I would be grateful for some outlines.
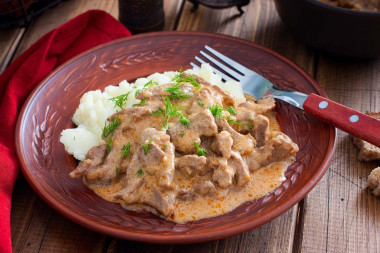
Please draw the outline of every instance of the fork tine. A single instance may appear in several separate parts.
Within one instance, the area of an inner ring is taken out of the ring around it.
[[[192,62],[190,62],[190,65],[195,69],[200,70],[200,67],[194,63]]]
[[[214,68],[210,65],[211,69],[212,67],[213,72],[219,75],[226,81],[235,80],[231,78],[222,72]],[[206,63],[205,61],[200,58],[196,56],[195,59],[201,63],[202,64]],[[199,68],[198,66],[191,62],[190,64],[194,67],[195,66]]]
[[[226,72],[238,80],[240,80],[244,77],[243,76],[225,65],[220,62],[206,53],[202,51],[200,51],[201,56],[202,55],[209,60]]]
[[[210,52],[220,59],[242,73],[245,74],[253,72],[253,71],[240,64],[224,55],[212,48],[206,45],[205,48]]]

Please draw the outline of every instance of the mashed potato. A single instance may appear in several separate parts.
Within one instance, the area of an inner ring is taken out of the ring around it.
[[[146,83],[152,81],[160,85],[169,83],[178,72],[170,71],[162,74],[156,73],[149,76],[137,79],[134,83],[129,83],[124,80],[117,86],[110,85],[105,88],[104,93],[99,90],[86,92],[81,98],[79,106],[73,116],[73,122],[79,127],[62,131],[61,135],[60,142],[64,144],[66,151],[77,159],[83,161],[89,149],[95,146],[105,143],[101,136],[103,128],[108,117],[120,109],[109,99],[125,94],[129,92],[128,99],[123,108],[130,108],[132,105],[141,102],[135,96],[136,91],[143,88]],[[202,64],[201,69],[191,69],[184,71],[185,73],[198,75],[208,82],[219,87],[228,92],[239,102],[244,102],[245,98],[242,88],[239,82],[231,81],[223,82],[221,76],[213,73],[211,67],[207,64]]]

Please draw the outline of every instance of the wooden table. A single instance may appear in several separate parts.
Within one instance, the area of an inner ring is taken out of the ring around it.
[[[300,203],[276,219],[254,230],[225,239],[198,244],[180,245],[155,245],[117,239],[88,230],[63,217],[41,200],[34,192],[24,179],[18,179],[13,195],[11,215],[12,240],[14,252],[294,252],[376,252],[380,247],[380,202],[366,187],[367,176],[372,169],[379,166],[379,162],[361,162],[357,160],[357,152],[348,134],[338,131],[336,153],[330,167],[320,182]],[[315,78],[327,93],[331,99],[361,111],[380,111],[380,60],[348,60],[321,53],[301,43],[285,28],[276,12],[273,1],[263,0],[252,0],[249,6],[242,8],[247,12],[240,17],[236,8],[213,10],[202,6],[194,13],[189,12],[193,5],[184,0],[180,1],[165,0],[166,30],[195,30],[226,34],[249,40],[269,48],[296,62]],[[19,28],[0,32],[0,73],[14,59],[44,34],[89,9],[102,9],[117,17],[118,13],[118,0],[101,1],[70,0],[50,9],[32,23],[27,29]]]

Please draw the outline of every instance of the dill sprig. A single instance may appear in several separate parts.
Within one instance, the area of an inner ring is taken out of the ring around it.
[[[214,117],[216,118],[220,118],[224,115],[222,114],[223,112],[223,107],[217,104],[213,104],[213,105],[209,107],[209,109]]]
[[[143,143],[145,144],[142,144],[142,148],[144,152],[144,153],[146,156],[149,150],[150,150],[151,146],[152,139],[151,138],[148,144]]]
[[[198,143],[196,142],[194,142],[194,144],[196,148],[196,154],[199,156],[206,156],[208,152],[205,150],[201,148],[200,147]]]
[[[151,79],[148,83],[144,84],[143,88],[139,89],[137,89],[135,93],[135,97],[137,97],[140,92],[142,92],[142,91],[152,87],[153,85],[157,85],[159,84],[155,82],[154,83]]]
[[[121,123],[120,117],[118,116],[116,118],[115,116],[107,126],[106,121],[102,131],[102,137],[105,138],[109,136]]]
[[[162,116],[164,117],[166,116],[166,112],[165,111],[162,107],[158,107],[157,110],[152,112],[152,115]]]
[[[181,137],[184,137],[185,133],[185,131],[181,131],[180,134]]]
[[[239,121],[235,121],[237,120],[233,118],[234,117],[228,116],[227,119],[227,121],[229,124],[242,125],[243,123]]]
[[[166,97],[164,100],[166,110],[159,106],[157,110],[152,112],[153,115],[163,116],[165,119],[163,126],[166,129],[168,129],[168,123],[170,118],[173,117],[179,117],[182,124],[187,125],[185,124],[189,124],[189,122],[187,123],[188,120],[180,111],[183,109],[172,104],[169,97]],[[181,120],[182,118],[182,122]]]
[[[204,102],[202,100],[198,100],[197,102],[200,107],[204,107]]]
[[[190,122],[188,118],[189,117],[185,117],[183,114],[180,114],[179,117],[180,123],[187,127],[189,126]]]
[[[227,107],[227,110],[230,114],[235,115],[237,114],[235,110],[232,106],[228,106],[230,107]]]
[[[127,102],[129,94],[130,94],[130,90],[128,93],[115,97],[108,99],[109,100],[115,103],[115,106],[113,107],[117,107],[117,106],[121,109],[123,109],[123,105]]]
[[[106,153],[110,153],[112,149],[112,136],[108,138],[106,151],[108,152]]]
[[[146,98],[143,98],[140,102],[132,105],[134,107],[138,106],[142,106],[146,104]]]
[[[182,83],[178,83],[165,89],[165,91],[170,92],[169,98],[173,100],[178,100],[182,101],[191,97],[191,95],[187,94],[183,91],[180,89],[184,86],[183,85]]]
[[[129,141],[128,144],[123,146],[122,151],[122,157],[128,157],[130,154],[130,148],[131,144]]]
[[[254,128],[254,123],[251,117],[249,117],[247,121],[247,125],[249,130],[253,130]]]
[[[118,175],[120,171],[120,168],[118,167],[115,168],[116,174],[117,175]]]
[[[175,81],[177,83],[185,82],[186,83],[190,83],[196,88],[200,88],[201,86],[196,80],[196,79],[195,75],[189,74],[183,74],[182,67],[177,74],[173,77],[172,81]]]
[[[142,176],[143,174],[143,170],[140,168],[136,173],[137,176]]]

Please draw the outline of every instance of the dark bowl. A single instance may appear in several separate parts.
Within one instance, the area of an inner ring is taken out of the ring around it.
[[[361,58],[374,58],[380,56],[380,12],[357,11],[334,6],[315,0],[274,0],[277,11],[282,20],[285,24],[294,34],[298,38],[309,45],[327,52],[350,57]]]

